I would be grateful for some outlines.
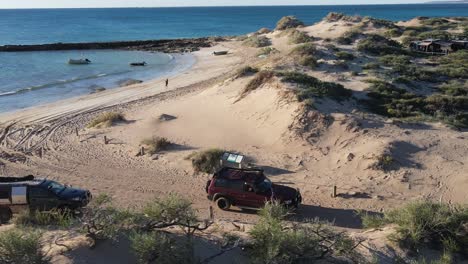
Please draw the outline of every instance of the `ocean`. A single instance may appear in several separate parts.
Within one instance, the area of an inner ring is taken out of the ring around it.
[[[417,16],[439,17],[444,16],[468,16],[468,4],[412,4],[410,5],[357,5],[335,6],[287,6],[265,7],[207,7],[173,8],[75,9],[42,9],[0,10],[0,45],[17,44],[39,44],[63,42],[87,42],[187,38],[213,36],[239,35],[255,31],[262,27],[274,28],[276,22],[285,15],[294,15],[306,23],[311,24],[320,20],[330,12],[340,12],[352,15],[369,16],[396,21],[410,19]],[[51,51],[46,52],[0,53],[0,112],[11,111],[88,93],[95,87],[113,88],[120,80],[131,78],[144,80],[170,75],[189,67],[193,61],[189,56],[171,56],[156,53],[148,54],[132,51]],[[85,66],[71,66],[66,64],[68,58],[88,57],[95,63]],[[150,67],[132,68],[128,66],[128,62],[144,60],[149,62]]]

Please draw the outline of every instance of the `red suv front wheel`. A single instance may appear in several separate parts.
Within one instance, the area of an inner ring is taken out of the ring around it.
[[[222,210],[229,210],[230,206],[231,206],[231,202],[229,201],[230,200],[224,197],[221,197],[216,200],[216,202],[217,206]]]

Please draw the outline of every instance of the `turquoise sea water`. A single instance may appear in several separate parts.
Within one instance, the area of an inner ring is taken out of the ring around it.
[[[25,10],[0,10],[0,45],[15,44],[37,44],[63,42],[78,42],[186,38],[219,35],[237,35],[255,31],[262,27],[273,28],[277,20],[286,15],[295,15],[308,24],[319,21],[330,12],[340,12],[352,15],[370,16],[397,21],[410,19],[417,16],[437,17],[442,16],[468,16],[468,4],[423,4],[417,5],[301,6],[261,7],[210,7],[188,8],[136,8],[114,9],[47,9]],[[115,87],[119,81],[130,78],[146,80],[157,77],[170,75],[187,68],[193,63],[193,58],[187,55],[170,57],[164,54],[153,54],[130,51],[58,51],[50,52],[0,53],[0,112],[15,110],[88,93],[98,86],[109,88]],[[73,66],[66,64],[69,58],[79,58],[86,57],[93,61],[92,65],[80,66]],[[149,67],[135,68],[129,67],[128,62],[143,60],[149,63]]]

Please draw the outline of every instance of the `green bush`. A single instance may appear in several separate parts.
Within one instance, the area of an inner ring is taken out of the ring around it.
[[[452,36],[453,35],[448,32],[443,30],[436,30],[432,31],[429,31],[423,32],[418,35],[417,34],[417,38],[422,40],[431,38],[432,39],[438,39],[449,40]]]
[[[270,46],[271,44],[271,43],[270,39],[264,36],[263,36],[254,35],[249,37],[243,41],[243,45],[251,47],[261,48],[262,47]]]
[[[197,172],[212,173],[216,172],[219,168],[220,164],[220,160],[225,151],[220,149],[209,149],[207,150],[193,153],[187,158],[192,161],[192,165],[196,173]]]
[[[400,37],[403,33],[401,29],[395,28],[391,28],[393,29],[390,29],[384,32],[384,36],[388,38],[395,38]]]
[[[151,137],[153,138],[142,140],[141,144],[147,147],[147,150],[148,154],[152,155],[167,149],[174,144],[166,138],[164,137]]]
[[[357,47],[359,51],[365,52],[374,55],[400,54],[406,53],[398,42],[391,40],[379,35],[373,34],[369,34],[371,35],[367,35],[365,39],[363,39],[359,42]]]
[[[389,211],[381,219],[375,220],[375,224],[381,221],[381,224],[396,224],[396,234],[390,237],[405,248],[416,249],[422,246],[429,246],[439,248],[443,248],[450,252],[457,253],[468,254],[468,236],[466,236],[468,229],[468,208],[464,207],[450,206],[446,204],[438,203],[426,201],[411,203],[402,208]]]
[[[313,37],[310,36],[305,33],[305,32],[297,30],[293,30],[289,37],[289,42],[292,44],[297,44],[306,43],[312,41],[313,41]]]
[[[276,263],[312,263],[322,260],[331,260],[340,257],[341,260],[357,260],[358,255],[354,250],[355,242],[342,233],[337,233],[331,230],[327,225],[317,222],[308,223],[303,225],[297,225],[288,229],[284,221],[286,214],[284,207],[276,203],[269,203],[260,212],[260,219],[250,232],[253,241],[249,251],[253,263],[271,264]]]
[[[144,264],[151,263],[170,264],[174,263],[187,264],[191,264],[195,263],[190,253],[190,249],[191,245],[187,245],[170,237],[168,234],[160,232],[132,232],[130,236],[131,249],[137,258],[138,263]]]
[[[311,55],[315,55],[317,52],[316,46],[312,43],[304,43],[306,44],[302,44],[295,47],[291,52],[292,55],[303,56]]]
[[[88,122],[87,128],[99,128],[110,127],[114,125],[119,122],[126,121],[126,120],[123,114],[112,112],[106,112],[101,114],[96,117],[89,123]]]
[[[53,226],[65,228],[71,226],[74,221],[72,211],[66,209],[62,210],[55,209],[48,211],[25,210],[15,216],[14,221],[15,224],[21,226],[42,226],[44,227],[49,226]]]
[[[282,77],[282,81],[297,84],[301,89],[297,92],[298,100],[301,101],[314,97],[329,97],[336,100],[342,100],[351,97],[352,93],[351,91],[345,88],[340,84],[328,82],[321,81],[316,78],[303,73],[297,72],[286,72],[278,74]]]
[[[358,37],[362,35],[362,32],[358,30],[354,29],[352,30],[350,30],[344,33],[339,37],[336,40],[337,43],[343,45],[349,45],[353,44],[355,40],[357,40]]]
[[[468,81],[464,81],[452,80],[439,86],[439,88],[444,94],[454,96],[467,96],[468,94]]]
[[[258,51],[257,56],[262,56],[263,54],[263,56],[272,54],[280,52],[275,48],[271,47],[264,47],[262,48],[261,48],[259,52]]]
[[[450,54],[446,56],[440,57],[438,61],[440,64],[436,71],[440,74],[453,78],[468,78],[468,50],[461,50]]]
[[[403,55],[386,55],[379,58],[379,62],[383,64],[384,65],[388,66],[403,65],[407,65],[411,63],[411,59],[409,56]]]
[[[373,70],[380,69],[380,64],[379,64],[375,62],[371,62],[367,63],[363,65],[363,69],[368,70]]]
[[[0,232],[0,263],[21,264],[45,264],[46,262],[45,256],[43,255],[41,246],[40,242],[41,234],[37,232],[24,230],[13,229],[9,230]]]
[[[335,54],[336,55],[338,59],[345,60],[352,60],[356,57],[351,53],[349,53],[344,51],[340,51]]]
[[[302,56],[302,57],[298,59],[299,66],[300,65],[307,67],[312,68],[312,69],[317,67],[318,65],[317,59],[313,56],[309,55],[305,56]]]
[[[300,26],[304,26],[304,23],[298,19],[294,16],[285,16],[278,21],[276,26],[276,30],[283,30],[291,28],[296,28]]]

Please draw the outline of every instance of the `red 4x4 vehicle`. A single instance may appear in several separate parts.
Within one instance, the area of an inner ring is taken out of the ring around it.
[[[225,167],[218,172],[214,174],[213,178],[207,182],[206,190],[208,194],[208,199],[215,201],[218,207],[223,210],[227,210],[232,206],[236,206],[242,208],[260,208],[264,206],[267,201],[276,200],[287,206],[296,207],[303,201],[299,190],[293,188],[272,183],[269,179],[264,176],[263,170],[253,169],[245,169],[229,168]]]

